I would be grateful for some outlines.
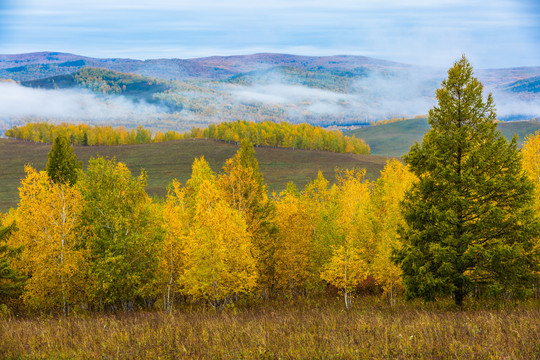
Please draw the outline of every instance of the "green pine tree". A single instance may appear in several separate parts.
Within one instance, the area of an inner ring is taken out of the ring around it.
[[[401,265],[408,298],[418,297],[431,300],[437,295],[452,294],[457,305],[462,306],[465,297],[473,290],[510,295],[524,295],[533,278],[539,263],[531,242],[538,233],[538,224],[531,209],[533,186],[526,178],[521,167],[521,155],[516,146],[516,137],[509,144],[496,128],[494,103],[490,93],[484,103],[482,95],[482,85],[473,75],[473,69],[464,56],[448,72],[448,77],[435,94],[439,104],[428,112],[431,128],[425,135],[421,144],[414,144],[404,159],[419,180],[407,194],[403,203],[403,208],[406,225],[402,230],[403,246],[396,254],[395,261]]]
[[[267,191],[262,174],[260,171],[258,162],[255,156],[255,153],[253,145],[249,139],[243,138],[241,141],[240,149],[239,149],[236,161],[239,165],[243,167],[252,169],[253,176],[259,185],[259,193],[257,194],[259,198],[262,198]]]
[[[10,267],[10,260],[21,250],[13,248],[5,244],[5,240],[10,233],[15,230],[15,225],[13,224],[5,227],[0,227],[0,302],[3,302],[11,298],[16,298],[21,294],[23,285],[25,280],[24,276],[17,274],[19,273]]]
[[[46,166],[46,170],[49,176],[54,182],[72,185],[76,182],[78,174],[78,169],[82,169],[82,164],[76,160],[77,158],[73,151],[73,149],[67,138],[63,135],[58,135],[55,139],[48,156],[48,161]]]

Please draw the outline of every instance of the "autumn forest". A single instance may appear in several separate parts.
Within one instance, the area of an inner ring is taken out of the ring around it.
[[[22,333],[17,315],[33,318],[47,314],[70,320],[71,329],[94,326],[83,317],[87,315],[121,328],[126,324],[105,314],[131,313],[134,324],[124,331],[133,335],[139,325],[148,330],[137,337],[121,338],[122,331],[95,330],[103,340],[99,346],[89,340],[81,340],[83,354],[63,345],[43,345],[44,352],[64,358],[97,356],[101,351],[114,358],[106,340],[109,335],[128,349],[127,338],[140,342],[132,346],[142,352],[130,356],[175,358],[155,349],[184,349],[186,358],[236,358],[239,350],[225,344],[233,342],[245,350],[245,358],[311,357],[398,357],[441,358],[501,354],[523,358],[539,353],[538,345],[524,346],[525,341],[536,342],[533,320],[538,314],[540,259],[540,132],[529,136],[520,150],[515,139],[508,142],[496,128],[494,104],[490,94],[486,98],[465,56],[451,68],[436,95],[439,104],[429,112],[430,131],[401,159],[389,159],[377,180],[366,180],[364,169],[336,169],[333,184],[321,173],[302,189],[291,182],[280,193],[269,193],[255,156],[254,145],[369,154],[369,146],[359,139],[305,124],[239,121],[212,125],[206,129],[195,128],[189,133],[153,133],[141,127],[133,130],[100,126],[36,123],[14,128],[5,133],[18,139],[52,143],[45,170],[27,166],[19,188],[19,204],[1,217],[0,246],[0,315],[5,318],[4,329]],[[124,163],[114,158],[93,157],[84,168],[74,154],[72,145],[114,145],[166,141],[181,138],[208,138],[240,144],[237,153],[215,173],[203,157],[194,158],[190,180],[184,183],[172,179],[165,198],[152,198],[146,193],[147,173],[133,174]],[[480,311],[460,325],[465,309],[491,309],[519,308],[502,316],[511,324],[529,324],[518,339],[504,330],[485,336],[495,346],[485,351],[475,348],[470,326],[483,322],[501,322]],[[431,327],[443,323],[463,331],[464,343],[455,346],[456,338],[446,340],[457,348],[437,349],[438,335],[448,333]],[[293,335],[275,334],[269,339],[253,328],[257,322],[273,327],[272,316],[290,323]],[[177,340],[174,328],[184,329],[183,316],[194,316],[189,323],[200,327],[196,345]],[[374,333],[372,353],[353,353],[350,339]],[[245,339],[226,341],[222,326],[253,334]],[[341,325],[351,336],[316,339],[307,334],[330,334]],[[15,358],[22,353],[11,341],[0,342],[0,346]],[[48,331],[55,332],[55,323],[29,319]],[[421,318],[427,331],[422,334],[413,319]],[[518,343],[503,349],[500,337]],[[362,309],[370,309],[377,320],[371,320]],[[426,343],[414,348],[415,336]],[[415,334],[403,338],[403,328]],[[324,353],[334,345],[337,353]],[[301,347],[302,338],[311,346]],[[207,334],[214,325],[214,337]]]

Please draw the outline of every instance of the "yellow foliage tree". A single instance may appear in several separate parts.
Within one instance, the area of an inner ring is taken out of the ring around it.
[[[533,135],[531,134],[526,140],[524,144],[522,153],[523,157],[523,169],[535,185],[534,208],[537,216],[540,216],[540,131],[538,131]],[[540,295],[540,282],[537,280],[535,292],[537,297]],[[540,247],[540,240],[538,237],[535,244],[536,250],[537,252]]]
[[[276,212],[275,223],[278,229],[276,243],[275,256],[275,269],[276,279],[279,287],[289,289],[291,296],[295,295],[299,287],[304,287],[311,276],[311,258],[313,229],[308,215],[308,211],[299,197],[295,195],[293,191],[284,191],[276,201]]]
[[[190,224],[190,220],[185,199],[185,189],[180,187],[180,183],[174,180],[170,187],[165,204],[163,206],[163,219],[166,230],[164,240],[162,244],[159,268],[162,275],[162,286],[164,294],[164,308],[169,311],[173,309],[175,295],[177,292],[178,280],[185,267],[185,261],[184,257],[185,245],[189,236]]]
[[[267,195],[267,187],[260,172],[252,144],[246,140],[242,140],[240,149],[233,157],[227,161],[218,180],[218,186],[226,201],[230,206],[241,213],[246,223],[248,232],[254,245],[254,255],[257,261],[259,280],[259,284],[263,290],[273,288],[275,282],[274,249],[274,238],[275,227],[273,220],[275,210]]]
[[[79,237],[75,229],[77,225],[82,206],[82,196],[78,190],[65,184],[57,184],[52,182],[45,171],[38,172],[27,165],[25,169],[26,175],[19,188],[20,200],[16,213],[16,221],[18,230],[13,237],[13,241],[24,246],[21,258],[17,263],[21,271],[29,277],[25,287],[23,296],[26,303],[33,307],[46,308],[57,308],[60,304],[65,314],[69,313],[69,305],[81,300],[84,288],[85,251],[80,248]]]
[[[522,153],[523,157],[523,167],[528,176],[535,184],[535,205],[536,213],[540,215],[540,131],[538,131],[533,135],[531,134],[526,140],[524,144]]]
[[[408,168],[396,159],[389,161],[381,173],[381,177],[375,183],[372,198],[372,208],[370,212],[370,216],[373,226],[373,243],[375,251],[373,255],[372,268],[372,274],[375,280],[382,288],[386,297],[392,305],[395,303],[396,292],[402,289],[401,277],[402,273],[400,268],[391,260],[393,250],[400,247],[399,237],[397,231],[399,227],[405,223],[401,214],[400,203],[404,196],[406,190],[411,186],[415,179],[414,175],[408,171]]]
[[[335,224],[335,220],[339,212],[339,208],[337,200],[337,188],[329,189],[329,182],[319,170],[317,178],[310,183],[306,185],[301,197],[304,206],[308,210],[309,221],[312,228],[312,243],[310,255],[310,263],[312,267],[311,271],[315,278],[320,279],[321,272],[329,261],[332,255],[332,249],[340,243]],[[320,282],[313,281],[312,286],[317,286]]]
[[[185,244],[184,257],[185,265],[184,270],[179,279],[184,293],[198,299],[206,299],[215,307],[224,305],[232,301],[234,295],[250,291],[256,286],[257,278],[257,271],[253,245],[242,213],[229,205],[222,192],[218,189],[214,175],[205,159],[195,159],[192,177],[187,184],[187,190],[191,200],[193,218]]]
[[[370,273],[369,258],[372,254],[369,248],[369,241],[371,237],[370,226],[367,214],[370,204],[370,184],[364,178],[365,170],[353,170],[339,171],[336,176],[338,185],[335,189],[335,194],[338,206],[338,211],[335,223],[340,244],[334,246],[332,257],[321,275],[322,279],[339,288],[343,293],[346,309],[350,308],[352,301],[352,291],[359,285],[366,280]]]

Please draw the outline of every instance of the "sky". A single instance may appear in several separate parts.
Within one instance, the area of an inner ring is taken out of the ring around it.
[[[476,68],[495,68],[525,66],[540,66],[540,0],[268,0],[259,2],[255,0],[151,0],[95,0],[87,1],[65,0],[0,0],[0,55],[42,51],[59,51],[94,57],[124,57],[141,59],[162,58],[188,58],[218,55],[233,55],[265,52],[288,53],[303,55],[360,55],[413,64],[447,68],[464,53]]]

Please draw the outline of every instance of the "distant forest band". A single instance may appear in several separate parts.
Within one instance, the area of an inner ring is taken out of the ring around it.
[[[353,136],[346,136],[337,130],[328,130],[321,127],[305,124],[276,123],[268,121],[258,123],[250,121],[239,120],[234,122],[225,122],[217,124],[212,124],[203,129],[195,127],[190,131],[183,134],[173,131],[162,132],[158,131],[153,134],[151,130],[139,126],[135,129],[128,130],[124,127],[113,127],[104,125],[66,124],[56,125],[44,122],[28,124],[10,129],[5,132],[5,136],[27,141],[47,143],[52,143],[57,135],[61,134],[67,137],[73,145],[117,145],[153,143],[188,138],[207,138],[230,142],[239,143],[241,139],[248,139],[256,146],[265,146],[296,149],[321,150],[341,153],[370,154],[370,148],[364,141]]]

